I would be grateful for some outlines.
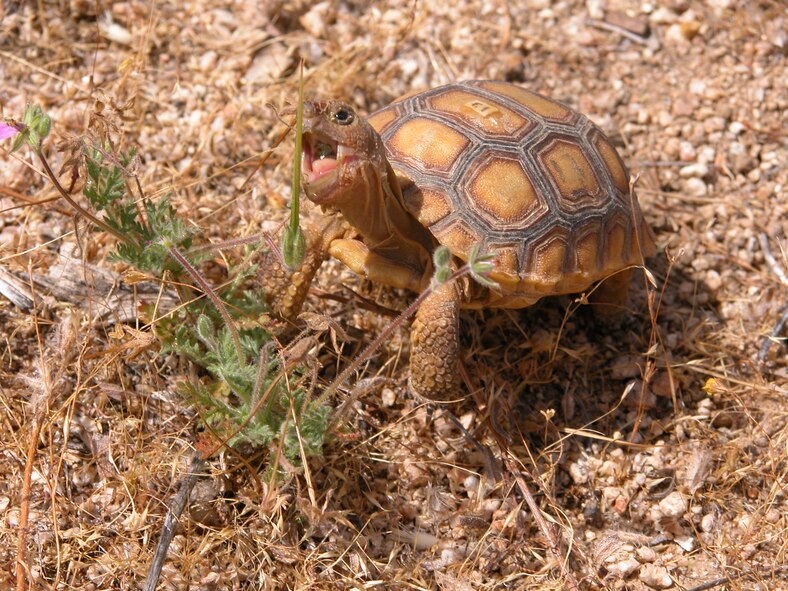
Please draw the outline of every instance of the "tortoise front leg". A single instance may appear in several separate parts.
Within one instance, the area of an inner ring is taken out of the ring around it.
[[[459,320],[460,298],[455,282],[446,282],[426,298],[419,308],[412,326],[411,335],[410,372],[409,386],[416,395],[429,400],[444,401],[457,397],[457,368],[459,360]]]
[[[278,253],[269,250],[263,257],[260,269],[259,278],[263,286],[266,302],[274,313],[282,319],[293,321],[300,312],[316,272],[328,257],[330,243],[344,233],[343,224],[336,218],[323,219],[319,224],[306,226],[304,230],[306,245],[306,251],[302,263],[296,268],[292,270],[283,264]]]

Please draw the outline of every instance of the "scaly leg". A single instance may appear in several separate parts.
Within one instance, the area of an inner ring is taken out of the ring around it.
[[[290,321],[294,320],[300,312],[315,274],[329,254],[329,247],[332,241],[344,234],[343,223],[332,216],[321,220],[319,224],[306,226],[304,230],[306,242],[306,251],[302,263],[296,268],[292,270],[286,267],[279,258],[278,254],[270,251],[265,254],[261,263],[259,277],[264,289],[266,302],[274,313],[281,318]]]
[[[457,389],[458,380],[457,367],[459,360],[459,317],[460,299],[457,287],[453,281],[442,285],[426,298],[419,308],[411,329],[410,388],[416,395],[429,400],[443,401],[459,397]]]

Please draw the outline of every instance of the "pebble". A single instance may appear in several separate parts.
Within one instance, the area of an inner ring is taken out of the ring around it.
[[[665,33],[665,42],[675,46],[683,46],[690,40],[685,36],[682,24],[675,23],[675,24],[670,25]]]
[[[610,564],[606,564],[605,567],[608,572],[623,579],[629,576],[640,567],[640,563],[633,558],[629,558],[622,561]]]
[[[586,484],[589,480],[589,473],[587,465],[584,461],[579,461],[573,462],[569,465],[569,474],[575,484]]]
[[[722,279],[720,275],[717,271],[712,269],[707,272],[705,281],[708,288],[713,291],[718,291],[722,286]]]
[[[661,566],[657,566],[650,564],[643,565],[643,566],[639,575],[639,580],[648,586],[655,589],[667,589],[673,586],[673,582],[666,568]]]
[[[671,9],[663,6],[655,9],[649,16],[649,21],[653,24],[658,24],[662,25],[675,23],[677,20],[677,14]]]
[[[713,399],[707,397],[702,399],[698,402],[697,409],[697,414],[704,417],[710,417],[713,409],[714,409],[714,403]]]
[[[743,514],[738,518],[737,523],[737,528],[742,531],[747,531],[751,529],[753,522],[752,516],[747,514]]]
[[[685,166],[680,169],[679,174],[682,178],[702,178],[708,175],[709,171],[709,168],[707,164],[702,162],[698,162]]]
[[[397,400],[397,396],[393,389],[389,388],[385,388],[382,390],[381,397],[382,403],[384,407],[389,408],[395,404]]]
[[[683,494],[675,490],[659,502],[659,507],[663,515],[674,518],[678,518],[684,515],[689,507],[686,499]]]
[[[316,38],[322,38],[326,32],[326,24],[332,19],[332,3],[329,1],[324,1],[316,4],[307,12],[300,17],[299,21],[306,31]]]
[[[705,196],[708,192],[708,188],[705,182],[699,178],[687,178],[683,184],[683,192],[689,195],[698,197]]]
[[[642,563],[652,563],[656,560],[657,556],[656,552],[653,548],[646,546],[642,546],[637,549],[636,554],[637,559]]]
[[[681,141],[679,145],[679,151],[678,149],[679,159],[682,161],[692,162],[696,159],[697,155],[697,150],[691,142],[687,141]]]
[[[695,544],[694,538],[687,536],[678,536],[673,539],[677,545],[687,552],[691,552],[694,548]]]

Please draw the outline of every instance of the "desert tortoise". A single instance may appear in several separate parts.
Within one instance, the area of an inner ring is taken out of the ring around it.
[[[608,138],[588,118],[557,102],[512,84],[481,80],[451,84],[403,97],[364,120],[348,104],[331,99],[304,103],[302,186],[309,199],[323,209],[321,219],[306,228],[307,256],[302,266],[290,273],[270,255],[263,279],[271,306],[283,317],[293,318],[300,309],[314,273],[325,258],[331,255],[370,280],[418,292],[428,287],[433,270],[432,255],[438,244],[447,245],[459,267],[474,244],[495,257],[495,270],[489,275],[501,288],[492,290],[470,281],[443,284],[419,306],[411,331],[410,388],[424,398],[444,400],[456,396],[459,308],[499,307],[514,308],[529,306],[544,296],[580,292],[599,280],[608,279],[596,293],[601,300],[618,304],[625,297],[631,268],[655,251],[652,236],[629,185],[629,174]]]

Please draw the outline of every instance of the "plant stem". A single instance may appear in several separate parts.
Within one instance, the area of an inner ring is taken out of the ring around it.
[[[238,359],[238,363],[242,364],[246,362],[243,352],[239,335],[237,329],[224,304],[222,301],[211,287],[178,249],[173,245],[167,249],[170,253],[190,275],[199,286],[205,294],[212,302],[222,317],[231,335]]]
[[[301,61],[300,68],[300,83],[298,89],[298,100],[296,112],[296,123],[295,144],[293,174],[291,193],[290,233],[294,237],[298,231],[299,227],[300,189],[301,163],[302,141],[303,115],[303,61]]]
[[[62,186],[50,166],[40,145],[35,151],[43,166],[48,177],[62,197],[81,215],[89,221],[103,230],[111,234],[123,242],[131,246],[139,251],[142,248],[132,239],[113,228],[108,224],[95,216],[76,202]]]

